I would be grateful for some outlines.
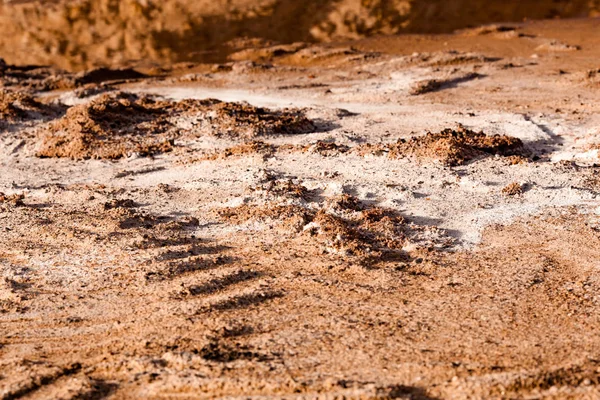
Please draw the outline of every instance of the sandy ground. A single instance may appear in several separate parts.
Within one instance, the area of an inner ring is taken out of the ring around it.
[[[1,63],[0,206],[0,399],[191,398],[297,399],[600,398],[600,233],[600,138],[600,20],[585,19],[490,26],[441,35],[382,37],[341,44],[252,45],[232,54],[221,64],[181,64],[159,69],[99,69],[81,73]]]
[[[138,67],[153,68],[168,67],[177,62],[222,62],[227,55],[235,51],[272,43],[327,42],[401,33],[451,33],[455,30],[498,22],[538,19],[600,17],[600,0],[304,0],[4,0],[0,4],[0,53],[7,62],[15,64],[52,65],[73,71],[101,66],[121,66],[125,64]],[[245,37],[253,40],[239,40]]]

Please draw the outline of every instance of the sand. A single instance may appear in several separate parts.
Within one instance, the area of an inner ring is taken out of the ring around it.
[[[599,84],[600,20],[581,19],[489,26],[440,35],[414,35],[364,38],[352,43],[275,44],[267,40],[246,40],[234,54],[215,63],[187,63],[156,69],[126,66],[71,72],[54,67],[24,66],[9,58],[2,64],[0,110],[0,399],[132,399],[136,398],[345,399],[600,398],[600,280],[596,261],[600,255]]]
[[[485,24],[522,21],[528,19],[597,17],[600,13],[600,0],[540,0],[525,2],[518,0],[452,0],[302,0],[15,0],[0,3],[0,53],[10,64],[51,65],[74,71],[84,68],[135,66],[152,70],[169,69],[173,64],[183,62],[221,62],[229,55],[271,44],[287,44],[299,42],[327,42],[359,39],[375,35],[405,33],[451,33],[459,29],[476,28]],[[495,29],[486,28],[478,33],[494,36],[510,37],[516,33],[501,26]],[[563,45],[558,43],[550,46],[560,49]],[[279,47],[276,52],[286,52],[285,47]]]

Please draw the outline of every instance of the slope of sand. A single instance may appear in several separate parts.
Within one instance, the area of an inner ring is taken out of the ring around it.
[[[600,212],[600,146],[600,20],[586,19],[489,26],[436,36],[415,35],[366,39],[351,44],[251,45],[218,64],[180,64],[161,69],[104,69],[73,73],[48,68],[1,64],[0,138],[0,399],[184,398],[287,398],[291,399],[594,398],[600,397],[600,276],[598,272]]]
[[[404,33],[450,33],[456,30],[497,22],[520,22],[526,19],[588,17],[600,15],[600,0],[486,0],[368,0],[157,0],[13,0],[0,3],[0,53],[9,63],[20,64],[53,65],[72,70],[107,65],[114,66],[128,64],[150,67],[164,67],[176,62],[219,62],[230,53],[262,43],[324,42],[362,38],[374,35]]]

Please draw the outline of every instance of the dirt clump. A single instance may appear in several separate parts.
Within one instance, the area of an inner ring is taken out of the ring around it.
[[[443,89],[456,87],[458,84],[481,78],[482,75],[475,73],[468,73],[466,74],[457,76],[444,79],[428,79],[415,82],[410,89],[409,94],[415,96],[438,91]]]
[[[285,61],[300,65],[308,63],[320,63],[325,62],[332,64],[337,62],[344,63],[380,57],[380,54],[375,52],[363,52],[351,46],[338,48],[325,45],[315,45],[301,50],[287,57]]]
[[[240,206],[222,209],[217,211],[218,216],[223,220],[235,224],[239,225],[251,222],[274,222],[283,225],[284,230],[292,230],[292,232],[299,232],[312,218],[314,213],[305,207],[294,205],[278,205],[268,204],[264,205],[244,204]]]
[[[359,201],[359,199],[354,196],[344,193],[344,194],[337,196],[328,199],[328,206],[334,210],[339,211],[349,210],[356,211],[362,211],[366,208],[363,203]]]
[[[97,68],[76,73],[72,73],[59,69],[51,67],[34,65],[11,65],[4,62],[0,66],[0,87],[10,88],[14,90],[20,90],[32,92],[44,92],[56,90],[74,89],[92,85],[98,85],[111,83],[115,84],[122,83],[149,78],[149,76],[131,68]]]
[[[305,117],[301,110],[291,109],[276,111],[240,103],[230,103],[212,99],[200,100],[185,100],[178,102],[159,100],[147,95],[141,96],[125,92],[115,92],[102,95],[88,103],[71,107],[65,116],[47,128],[37,154],[41,157],[65,157],[75,159],[117,159],[136,154],[148,156],[171,151],[174,145],[174,140],[183,135],[194,137],[205,135],[220,137],[252,139],[257,136],[284,134],[296,134],[313,132],[316,128],[312,121]],[[224,151],[224,157],[258,151],[265,152],[270,146],[257,141]],[[222,155],[218,154],[207,158],[217,159]]]
[[[13,90],[21,90],[31,92],[42,92],[63,89],[72,89],[75,85],[69,74],[63,71],[53,68],[34,65],[25,65],[23,66],[11,65],[4,63],[0,69],[0,87],[9,88]]]
[[[475,132],[462,127],[456,129],[446,129],[439,133],[428,133],[424,136],[414,137],[408,140],[402,139],[396,143],[387,145],[376,145],[368,144],[360,146],[356,151],[361,155],[372,154],[382,154],[387,153],[390,158],[403,158],[407,156],[414,156],[418,158],[435,159],[447,166],[455,166],[462,165],[480,156],[491,155],[510,156],[527,154],[522,141],[514,137],[503,135],[497,135],[489,136],[482,132]]]
[[[21,194],[17,194],[7,195],[1,192],[0,193],[0,204],[8,204],[14,206],[23,206],[24,204],[23,200],[25,199],[25,195]]]
[[[510,33],[517,31],[517,27],[513,26],[493,24],[491,25],[485,25],[475,28],[465,29],[459,32],[463,35],[468,36],[477,36],[492,35]]]
[[[77,86],[95,83],[96,84],[113,81],[126,81],[147,78],[147,75],[141,73],[131,68],[112,69],[108,68],[96,68],[94,69],[82,72],[76,75],[74,79]]]
[[[264,204],[246,204],[236,207],[223,209],[218,211],[219,216],[228,222],[235,224],[244,224],[248,222],[265,222],[277,224],[287,236],[302,237],[317,241],[327,253],[343,257],[347,257],[362,265],[371,265],[386,260],[406,257],[402,250],[407,238],[405,232],[408,221],[390,210],[364,205],[353,196],[345,195],[330,200],[324,206],[314,207],[296,205]]]
[[[320,140],[312,144],[306,145],[301,145],[287,144],[277,145],[258,140],[254,140],[208,154],[200,160],[217,160],[232,157],[239,157],[255,155],[257,154],[266,159],[277,153],[292,153],[297,152],[318,154],[324,157],[332,157],[341,154],[347,153],[352,149],[348,146]]]
[[[261,185],[251,189],[255,191],[263,191],[269,195],[278,198],[293,198],[305,200],[309,199],[311,192],[303,185],[295,182],[291,179],[281,179],[277,180],[273,179]]]
[[[410,56],[405,60],[410,64],[414,64],[437,68],[450,67],[455,67],[472,64],[484,64],[494,62],[498,60],[497,58],[489,57],[478,53],[466,52],[462,52],[451,50],[451,51],[428,53],[419,53]]]
[[[299,42],[287,45],[280,45],[255,48],[246,48],[228,56],[228,59],[235,61],[255,61],[253,62],[269,61],[276,57],[297,53],[299,51],[309,46],[305,43]]]
[[[38,153],[38,157],[63,157],[75,159],[118,159],[136,153],[143,155],[150,155],[173,150],[173,135],[168,133],[171,126],[162,103],[155,101],[148,97],[140,97],[127,93],[119,92],[115,94],[106,94],[86,104],[70,107],[65,116],[51,125],[43,137]]]
[[[522,194],[524,190],[524,185],[521,184],[516,182],[513,182],[508,185],[502,189],[502,193],[507,196],[514,196]]]
[[[0,90],[0,124],[7,122],[16,122],[30,118],[35,119],[52,115],[57,111],[52,107],[42,103],[37,100],[32,96],[26,93],[19,91],[14,91]]]
[[[319,210],[310,225],[305,228],[310,234],[315,236],[329,251],[344,256],[354,257],[362,264],[371,264],[379,261],[405,257],[401,250],[405,242],[406,237],[403,230],[406,222],[403,218],[380,208],[374,207],[358,212],[347,213],[343,216],[334,215],[323,210]]]
[[[118,208],[132,208],[136,207],[136,203],[133,200],[129,199],[114,199],[110,201],[109,201],[104,204],[104,209],[107,210]]]
[[[435,79],[430,79],[426,80],[422,80],[417,82],[415,82],[408,93],[414,96],[423,94],[436,91],[440,89],[444,83],[439,80]]]
[[[203,158],[207,160],[216,160],[234,157],[240,157],[259,154],[266,158],[273,154],[277,150],[277,146],[258,140],[253,140],[255,141],[246,142],[235,146],[229,147],[223,150],[212,153]]]
[[[506,160],[505,160],[508,165],[517,165],[526,164],[531,161],[530,160],[530,159],[521,155],[512,155],[514,156],[510,156],[506,157]]]
[[[333,142],[328,142],[320,140],[315,143],[302,147],[302,152],[308,152],[315,153],[319,154],[323,156],[332,156],[346,153],[350,151],[350,147],[345,145],[337,144]]]
[[[588,71],[583,75],[585,75],[583,81],[592,86],[600,86],[600,68],[596,69],[592,69]]]
[[[35,101],[30,96],[20,93],[2,91],[0,94],[0,117],[4,120],[12,120],[19,119],[25,117],[26,111],[25,113],[24,106],[30,104],[31,104]]]
[[[280,111],[276,111],[241,103],[222,102],[217,100],[204,101],[203,104],[193,100],[188,102],[191,107],[188,113],[192,118],[198,132],[219,137],[227,137],[239,139],[253,139],[260,136],[313,133],[316,129],[315,124],[305,116],[303,111],[298,109],[284,109]],[[179,107],[184,106],[184,104],[180,104]]]
[[[89,97],[95,96],[109,92],[114,92],[118,91],[117,87],[112,85],[108,83],[99,83],[101,84],[93,83],[89,83],[91,84],[86,84],[74,90],[73,93],[77,98],[82,99]]]

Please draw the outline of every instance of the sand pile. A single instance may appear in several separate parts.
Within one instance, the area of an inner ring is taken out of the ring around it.
[[[38,153],[39,157],[66,157],[76,159],[88,159],[92,158],[107,159],[117,159],[135,153],[143,155],[149,155],[172,150],[173,138],[169,133],[170,123],[161,103],[146,97],[139,98],[134,95],[120,92],[114,95],[104,95],[88,104],[76,106],[69,109],[65,116],[49,127],[42,140]]]
[[[300,152],[318,154],[324,157],[333,157],[345,154],[357,154],[361,156],[372,155],[379,156],[386,155],[390,158],[397,159],[408,157],[414,157],[418,159],[436,160],[447,166],[453,166],[462,165],[474,159],[492,155],[504,156],[510,164],[524,163],[531,154],[519,138],[503,135],[497,135],[489,136],[482,132],[475,132],[462,127],[455,129],[447,129],[438,133],[430,133],[408,139],[400,139],[397,143],[385,144],[378,144],[366,143],[353,147],[333,142],[317,141],[311,144],[303,145],[293,145],[289,144],[279,145],[271,144],[258,140],[254,140],[213,152],[199,158],[198,160],[211,160],[259,155],[266,159],[276,153],[281,154]]]
[[[245,204],[237,207],[222,209],[217,211],[222,219],[232,224],[243,224],[251,222],[278,224],[285,236],[292,237],[299,235],[310,240],[316,240],[326,252],[365,265],[407,257],[401,250],[406,243],[407,220],[392,211],[365,205],[353,196],[345,195],[328,199],[326,204],[318,205],[306,203],[305,205],[291,204],[281,204],[281,198],[289,197],[306,200],[308,190],[302,186],[286,181],[274,184],[278,190],[269,192],[280,200],[261,204]]]
[[[511,156],[528,154],[521,140],[517,138],[504,135],[497,135],[489,136],[481,132],[475,132],[461,127],[456,130],[446,129],[439,133],[428,133],[424,136],[414,137],[408,140],[402,139],[396,143],[387,145],[373,145],[369,144],[363,145],[359,148],[359,154],[380,154],[387,153],[390,158],[402,158],[408,156],[438,160],[448,166],[461,165],[478,157],[489,155]]]
[[[287,134],[297,134],[310,133],[316,130],[315,124],[307,118],[301,110],[295,109],[285,109],[281,111],[275,111],[242,103],[221,102],[217,100],[191,101],[187,100],[177,105],[175,109],[181,109],[194,118],[194,123],[198,132],[219,137],[226,136],[226,137],[251,139],[260,136]]]
[[[310,225],[304,227],[311,235],[315,235],[319,242],[325,245],[326,249],[340,255],[357,259],[362,264],[370,264],[388,261],[395,259],[403,259],[407,257],[402,252],[406,237],[404,231],[407,222],[400,216],[390,210],[373,207],[361,211],[349,210],[342,210],[339,216],[320,210],[315,216]]]
[[[167,152],[173,150],[174,140],[184,134],[193,136],[210,135],[218,137],[239,138],[252,138],[256,136],[307,133],[315,131],[315,125],[299,110],[273,111],[240,103],[222,102],[218,100],[185,100],[180,102],[160,101],[148,96],[139,96],[124,92],[117,92],[103,95],[87,104],[71,107],[64,117],[52,124],[42,136],[40,146],[37,154],[41,157],[65,157],[75,159],[117,159],[135,154],[146,156]],[[186,121],[182,126],[181,119]]]
[[[37,101],[34,97],[22,92],[14,92],[2,90],[0,93],[0,123],[7,122],[14,122],[29,118],[34,118],[50,114],[54,111],[52,108]]]

